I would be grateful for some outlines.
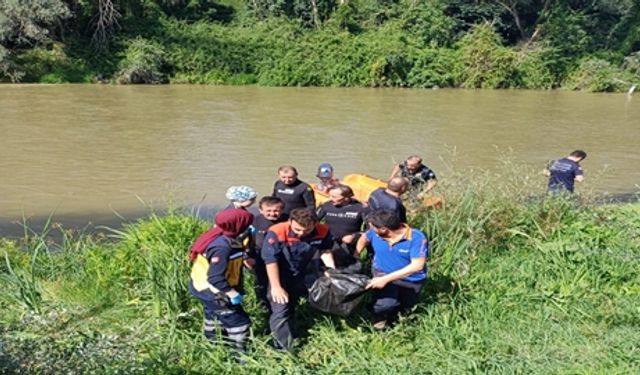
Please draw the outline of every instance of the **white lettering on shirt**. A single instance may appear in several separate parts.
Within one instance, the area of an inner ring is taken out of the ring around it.
[[[294,194],[295,190],[293,189],[278,189],[277,193],[287,194],[291,195]]]

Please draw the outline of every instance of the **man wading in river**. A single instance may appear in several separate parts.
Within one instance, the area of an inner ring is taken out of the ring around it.
[[[544,174],[549,177],[548,188],[548,193],[552,195],[562,194],[563,192],[574,193],[574,183],[583,181],[584,177],[582,168],[579,163],[586,158],[587,154],[581,150],[575,150],[567,157],[550,162],[548,168],[544,169]]]

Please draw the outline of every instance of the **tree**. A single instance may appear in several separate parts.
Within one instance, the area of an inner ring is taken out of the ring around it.
[[[70,16],[69,8],[60,0],[3,0],[0,4],[0,43],[8,49],[34,45],[48,40],[51,27],[60,20]]]
[[[97,10],[90,22],[93,30],[92,43],[97,49],[106,49],[111,39],[118,24],[118,20],[121,15],[114,5],[113,0],[97,0]]]
[[[60,0],[3,0],[0,4],[0,73],[14,81],[18,81],[22,75],[12,58],[17,50],[34,46],[49,41],[50,32],[53,26],[62,19],[69,17],[71,13],[65,4]]]

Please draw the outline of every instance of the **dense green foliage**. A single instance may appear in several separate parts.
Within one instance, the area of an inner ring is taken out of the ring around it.
[[[0,373],[102,373],[109,374],[164,373],[352,374],[433,373],[591,373],[628,374],[640,372],[637,344],[640,340],[640,235],[640,209],[639,205],[594,206],[582,200],[558,199],[535,200],[528,198],[535,189],[530,178],[507,167],[497,175],[465,173],[442,182],[441,191],[446,191],[446,206],[438,211],[415,211],[411,221],[431,235],[430,276],[416,311],[387,332],[373,332],[365,307],[347,319],[326,316],[302,305],[299,322],[303,332],[308,332],[292,355],[279,353],[269,348],[265,317],[250,292],[246,306],[254,321],[250,352],[243,369],[227,356],[224,346],[208,344],[201,333],[201,306],[186,291],[189,267],[186,257],[190,243],[208,224],[185,214],[151,215],[105,238],[64,231],[61,245],[48,242],[46,234],[29,233],[21,242],[0,241],[0,252],[5,259],[0,268]]]
[[[638,71],[627,67],[624,60],[640,51],[640,5],[634,0],[510,0],[498,1],[476,0],[109,0],[9,0],[0,4],[0,80],[31,82],[71,82],[110,81],[122,83],[179,83],[250,84],[292,86],[322,86],[515,88],[546,89],[560,87],[593,91],[623,91],[640,82]]]

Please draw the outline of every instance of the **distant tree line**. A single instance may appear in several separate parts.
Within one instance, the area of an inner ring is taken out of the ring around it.
[[[519,88],[546,89],[561,87],[594,91],[623,91],[640,81],[640,2],[632,0],[245,0],[5,0],[0,3],[0,79],[6,82],[78,82],[109,81],[123,83],[189,82],[194,83],[279,85]]]

